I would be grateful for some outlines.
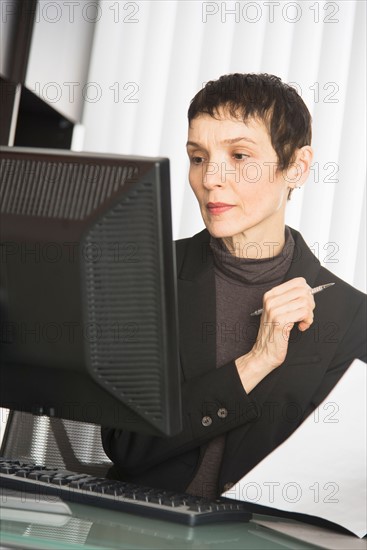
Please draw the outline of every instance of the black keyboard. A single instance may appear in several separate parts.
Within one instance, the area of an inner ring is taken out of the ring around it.
[[[250,519],[251,515],[242,503],[223,498],[212,501],[186,494],[179,494],[175,492],[140,486],[126,482],[117,481],[24,462],[20,460],[12,460],[0,458],[0,487],[32,493],[41,497],[45,495],[55,495],[66,501],[97,506],[142,516],[180,523],[192,526],[222,521],[238,521],[245,522]]]

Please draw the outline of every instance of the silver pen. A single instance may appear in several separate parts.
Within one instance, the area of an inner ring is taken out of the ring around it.
[[[334,285],[336,283],[327,283],[329,284],[324,284],[316,287],[312,289],[310,291],[312,295],[322,291],[329,287]],[[257,316],[262,314],[263,310],[263,308],[261,308],[250,314],[250,316]]]

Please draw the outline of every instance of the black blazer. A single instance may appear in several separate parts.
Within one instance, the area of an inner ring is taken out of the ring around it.
[[[296,325],[292,330],[286,359],[282,365],[267,376],[247,395],[243,388],[233,361],[217,369],[215,358],[216,349],[215,330],[216,317],[214,265],[209,243],[210,234],[205,230],[191,238],[176,241],[180,335],[180,355],[182,371],[183,430],[179,435],[168,438],[151,437],[102,427],[102,438],[104,449],[115,465],[110,476],[183,492],[194,476],[200,463],[205,443],[223,433],[228,434],[217,486],[218,495],[230,483],[236,482],[291,434],[312,410],[322,401],[355,358],[367,361],[366,342],[366,295],[352,287],[321,266],[298,232],[291,229],[295,244],[293,260],[285,280],[303,276],[311,287],[335,281],[336,285],[315,297],[314,323],[307,332],[300,332]],[[221,409],[227,410],[227,416],[217,412]],[[203,417],[210,417],[211,421],[203,421]]]

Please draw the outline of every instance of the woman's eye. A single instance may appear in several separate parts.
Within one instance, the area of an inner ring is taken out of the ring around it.
[[[203,163],[204,161],[205,160],[201,157],[197,156],[193,156],[192,158],[191,156],[191,162],[195,165],[199,165]]]
[[[233,155],[236,161],[237,160],[246,160],[244,159],[249,158],[249,155],[248,155],[244,153],[234,153]]]

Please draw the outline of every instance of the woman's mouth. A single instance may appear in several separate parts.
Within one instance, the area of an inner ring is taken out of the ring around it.
[[[218,202],[212,203],[214,202],[208,202],[206,206],[208,211],[213,215],[218,215],[223,213],[229,210],[234,207],[234,205]]]

